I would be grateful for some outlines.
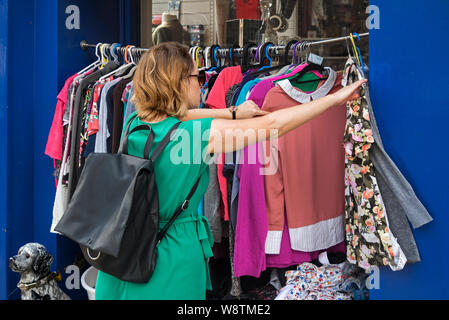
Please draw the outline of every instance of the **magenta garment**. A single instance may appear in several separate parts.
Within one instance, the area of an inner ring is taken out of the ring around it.
[[[265,255],[265,245],[268,228],[268,222],[265,203],[265,191],[264,176],[260,173],[264,166],[259,160],[264,157],[256,157],[255,163],[248,163],[248,156],[250,152],[258,152],[263,153],[262,145],[259,143],[248,147],[243,150],[244,161],[238,167],[238,173],[240,180],[237,219],[237,225],[235,237],[234,258],[234,277],[246,276],[259,277],[261,272],[268,267],[282,267],[313,260],[315,256],[317,257],[321,251],[311,252],[302,252],[291,249],[288,231],[283,232],[280,255]],[[269,90],[275,86],[273,82],[279,80],[289,77],[305,68],[308,64],[302,64],[297,67],[289,74],[263,80],[256,85],[247,99],[253,101],[261,108],[263,104],[265,97]],[[331,252],[336,252],[330,250],[336,250],[339,252],[345,252],[345,245],[342,243],[328,249]],[[287,224],[283,226],[286,228]]]
[[[241,154],[244,158],[244,162],[238,166],[238,176],[240,180],[238,206],[234,251],[234,277],[246,276],[259,277],[261,272],[266,270],[265,244],[268,228],[268,223],[265,204],[264,176],[259,174],[259,169],[263,167],[257,159],[255,164],[248,164],[248,155],[262,153],[263,149],[261,144],[253,144],[244,149]]]
[[[235,237],[234,256],[234,277],[247,276],[259,277],[261,272],[266,269],[265,243],[268,230],[268,224],[265,201],[264,176],[260,174],[263,167],[259,160],[265,157],[256,157],[254,164],[248,162],[249,154],[259,153],[263,152],[262,144],[258,143],[247,147],[243,150],[242,154],[244,161],[238,165],[238,174],[240,179],[239,194],[237,217],[237,225]],[[274,86],[273,81],[279,80],[302,70],[307,64],[302,64],[294,69],[289,75],[285,75],[263,80],[255,85],[248,98],[253,101],[261,108],[267,93]]]
[[[275,86],[274,82],[280,80],[290,77],[296,73],[300,72],[303,69],[309,64],[305,63],[298,66],[290,73],[263,80],[256,84],[251,93],[248,99],[253,101],[261,108],[264,102],[265,97],[269,90]],[[319,75],[319,73],[313,73]]]

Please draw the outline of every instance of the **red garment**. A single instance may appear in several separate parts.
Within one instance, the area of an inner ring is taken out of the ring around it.
[[[219,109],[226,108],[226,94],[231,87],[232,86],[242,81],[242,74],[240,66],[226,68],[220,72],[207,98],[206,103],[210,108],[215,109]],[[225,154],[220,154],[218,159],[217,170],[218,180],[220,188],[223,203],[224,211],[224,215],[223,213],[224,220],[229,221],[229,214],[227,196],[227,181],[223,174],[224,162]]]
[[[87,130],[88,136],[89,136],[98,132],[99,130],[99,118],[98,103],[100,96],[101,90],[107,82],[112,80],[113,78],[112,76],[107,79],[98,83],[95,88],[93,96],[93,103],[91,113],[89,116],[88,126]]]
[[[259,5],[259,0],[236,0],[236,18],[239,19],[249,19],[260,20],[261,16],[261,13]]]
[[[75,78],[79,74],[75,74],[67,79],[62,89],[57,97],[57,102],[53,119],[52,125],[50,129],[46,146],[45,153],[47,155],[53,159],[58,160],[62,160],[63,148],[63,115],[64,115],[67,103],[67,97],[69,88]]]
[[[235,66],[233,67],[228,67],[222,70],[219,74],[207,98],[206,103],[210,108],[215,109],[219,109],[226,108],[226,102],[225,98],[228,91],[232,86],[242,81],[242,74],[240,66]]]

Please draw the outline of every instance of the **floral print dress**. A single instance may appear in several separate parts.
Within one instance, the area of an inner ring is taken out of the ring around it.
[[[364,92],[369,89],[365,83],[361,89],[361,98],[347,103],[347,118],[344,141],[345,155],[345,223],[347,259],[350,263],[355,264],[364,269],[368,269],[374,266],[389,266],[394,270],[400,270],[405,266],[406,258],[395,238],[389,229],[387,216],[376,178],[375,168],[370,158],[370,149],[374,141],[367,103]],[[343,76],[343,87],[363,77],[351,58],[346,64]]]

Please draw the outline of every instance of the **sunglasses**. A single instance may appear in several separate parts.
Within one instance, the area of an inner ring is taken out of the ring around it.
[[[188,77],[196,77],[199,84],[202,85],[205,83],[205,73],[203,72],[198,73],[200,74],[193,74]]]

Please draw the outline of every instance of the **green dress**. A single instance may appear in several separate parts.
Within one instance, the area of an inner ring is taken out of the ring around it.
[[[213,256],[212,250],[213,240],[207,218],[198,215],[198,206],[208,186],[209,180],[209,166],[204,160],[209,138],[209,131],[212,118],[202,119],[182,122],[174,136],[155,162],[155,178],[159,193],[160,229],[166,224],[178,206],[182,204],[199,176],[201,176],[199,185],[190,202],[188,209],[181,214],[170,228],[157,248],[158,258],[153,275],[147,283],[140,284],[123,281],[106,273],[99,271],[96,286],[96,300],[142,300],[146,299],[167,300],[204,300],[206,296],[206,289],[211,290],[211,285],[208,264],[208,258]],[[130,134],[128,141],[128,154],[143,157],[144,146],[148,135],[148,130],[140,130]],[[152,152],[173,125],[179,121],[175,117],[170,117],[151,125],[155,135]],[[130,130],[138,125],[146,123],[136,117],[131,124]],[[134,113],[126,121],[125,127],[130,119]]]

